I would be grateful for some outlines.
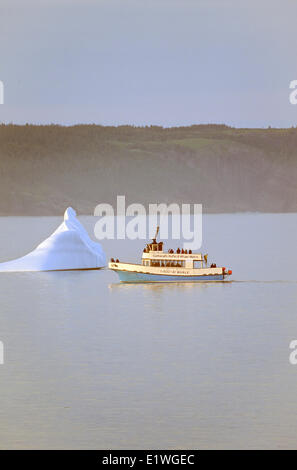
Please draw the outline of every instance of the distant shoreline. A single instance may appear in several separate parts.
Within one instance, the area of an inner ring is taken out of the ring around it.
[[[92,214],[96,205],[103,202],[113,205],[117,195],[126,195],[127,204],[138,203],[145,205],[151,203],[203,203],[203,213],[297,213],[297,129],[257,129],[247,128],[243,129],[213,124],[166,128],[155,126],[148,127],[84,125],[67,126],[53,125],[2,125],[0,127],[0,216],[53,216],[63,214],[66,207],[74,206],[79,214]]]

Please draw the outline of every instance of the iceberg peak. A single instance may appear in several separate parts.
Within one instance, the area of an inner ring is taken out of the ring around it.
[[[56,230],[46,239],[42,242],[30,253],[20,258],[8,262],[0,263],[0,272],[37,271],[68,270],[74,270],[97,269],[104,267],[106,264],[106,258],[103,250],[100,244],[91,240],[87,232],[76,216],[76,211],[69,206],[64,213],[64,220]]]
[[[65,210],[64,215],[64,220],[71,219],[71,218],[75,218],[77,214],[76,215],[76,211],[71,207],[69,207]]]

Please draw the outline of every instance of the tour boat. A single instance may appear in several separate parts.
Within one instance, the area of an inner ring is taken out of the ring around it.
[[[203,255],[200,253],[194,253],[190,250],[178,249],[175,251],[169,248],[168,252],[163,251],[163,242],[156,242],[159,226],[155,236],[151,243],[147,244],[143,251],[142,258],[142,264],[136,264],[121,262],[117,259],[111,259],[108,266],[112,270],[117,272],[121,282],[130,283],[159,282],[190,282],[213,281],[223,281],[232,274],[232,270],[228,270],[224,267],[218,267],[213,262],[209,267],[207,261],[208,255]]]

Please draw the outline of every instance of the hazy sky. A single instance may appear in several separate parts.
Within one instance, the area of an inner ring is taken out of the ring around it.
[[[75,123],[128,124],[186,125],[196,123],[224,123],[239,127],[265,127],[269,125],[279,127],[297,125],[297,106],[289,103],[289,83],[297,77],[297,0],[52,0],[0,0],[0,79],[4,84],[4,104],[0,106],[0,122],[31,123],[52,123],[70,124]]]

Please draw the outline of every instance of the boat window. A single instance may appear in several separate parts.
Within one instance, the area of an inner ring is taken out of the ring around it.
[[[202,265],[201,261],[194,261],[193,264],[195,266],[193,266],[195,269],[203,267],[202,266]]]

